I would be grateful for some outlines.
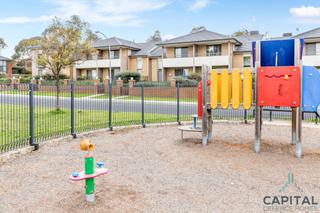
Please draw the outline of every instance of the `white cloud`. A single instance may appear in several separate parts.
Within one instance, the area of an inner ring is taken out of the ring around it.
[[[23,24],[33,22],[45,21],[49,20],[53,18],[53,16],[42,16],[34,18],[23,16],[11,16],[13,17],[9,17],[1,19],[0,18],[0,23],[19,24]]]
[[[172,0],[134,0],[136,1],[128,0],[81,0],[83,1],[75,0],[45,0],[47,3],[55,5],[50,15],[45,15],[37,17],[33,17],[19,16],[12,17],[0,18],[0,23],[19,24],[24,23],[37,22],[41,22],[46,21],[50,19],[55,16],[65,19],[73,15],[78,15],[87,21],[91,23],[102,23],[111,26],[138,26],[143,24],[146,20],[141,17],[141,13],[160,9],[172,3]]]
[[[320,7],[308,6],[300,6],[302,7],[294,8],[290,8],[290,12],[294,17],[305,18],[316,17],[320,18]]]
[[[177,37],[171,34],[166,34],[162,36],[162,38],[164,41],[176,38]]]
[[[197,11],[206,7],[211,3],[209,0],[195,0],[191,6],[190,4],[189,10],[192,11]]]

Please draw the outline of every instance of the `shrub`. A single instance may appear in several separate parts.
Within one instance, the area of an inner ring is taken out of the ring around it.
[[[88,80],[88,77],[84,76],[79,76],[78,78],[77,76],[77,81],[81,81]]]
[[[76,85],[81,85],[85,86],[94,85],[94,82],[91,80],[79,80],[79,78],[77,82],[76,80],[74,83]]]
[[[51,74],[46,74],[41,77],[45,80],[55,80],[55,76]],[[63,80],[64,79],[68,79],[68,77],[64,74],[60,74],[59,77],[59,79]]]
[[[20,76],[20,83],[30,83],[30,82],[32,78],[32,76],[30,75],[24,75]]]
[[[191,73],[186,77],[191,80],[196,80],[198,83],[200,81],[202,77],[201,78],[201,74],[197,73]]]
[[[0,78],[0,84],[10,84],[11,82],[11,80],[7,78]]]
[[[197,83],[199,83],[195,80],[188,79],[185,77],[181,76],[177,76],[173,78],[176,80],[177,84],[179,84],[180,87],[192,87],[197,86]]]
[[[170,87],[170,82],[160,82],[144,81],[140,81],[142,82],[138,82],[134,85],[138,87],[143,85],[145,87]]]
[[[128,83],[128,82],[132,77],[136,82],[140,81],[141,76],[140,73],[132,71],[127,71],[125,72],[120,72],[115,75],[115,80],[118,80],[116,79],[120,78],[125,82],[123,83]]]

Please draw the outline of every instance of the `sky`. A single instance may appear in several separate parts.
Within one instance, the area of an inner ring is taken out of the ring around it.
[[[90,23],[90,26],[93,31],[101,31],[108,37],[116,36],[125,39],[137,42],[143,42],[157,30],[159,30],[163,39],[169,39],[189,33],[194,26],[204,26],[209,30],[223,34],[230,35],[234,32],[241,29],[258,30],[262,33],[267,33],[271,36],[280,36],[285,32],[290,32],[294,33],[306,31],[320,26],[320,0],[0,0],[1,5],[0,10],[0,35],[8,45],[0,54],[9,57],[13,55],[15,45],[22,39],[40,35],[43,31],[50,23],[55,16],[65,20],[74,14],[78,15],[84,20]]]

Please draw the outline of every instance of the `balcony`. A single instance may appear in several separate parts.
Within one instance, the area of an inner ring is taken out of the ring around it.
[[[204,65],[213,66],[228,66],[229,64],[229,56],[204,56],[202,57],[194,57],[194,63],[193,61],[193,57],[181,58],[164,58],[163,61],[163,67],[167,68],[172,67],[193,67],[193,62],[195,66],[200,66]]]
[[[82,69],[97,68],[108,68],[109,66],[109,59],[100,59],[96,60],[88,60],[81,62],[77,62],[76,64],[76,68],[78,69]],[[111,59],[111,67],[120,67],[121,65],[121,60],[119,59]]]
[[[163,66],[164,68],[169,67],[192,67],[193,65],[193,58],[191,57],[188,57],[184,58],[164,58],[163,61]]]
[[[200,66],[204,65],[211,66],[228,66],[229,64],[229,56],[225,55],[226,56],[209,56],[199,57],[195,57],[195,66]]]
[[[302,61],[303,61],[303,65],[312,66],[318,66],[316,67],[320,66],[320,55],[306,55],[308,56],[303,56]]]

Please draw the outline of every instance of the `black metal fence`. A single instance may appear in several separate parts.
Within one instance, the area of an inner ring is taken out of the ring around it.
[[[55,85],[19,84],[0,84],[0,153],[6,152],[21,147],[31,145],[37,149],[41,141],[62,136],[71,135],[75,138],[78,133],[96,129],[107,128],[111,130],[116,126],[139,125],[145,127],[152,123],[158,123],[175,122],[179,124],[184,121],[192,120],[192,115],[197,113],[197,87],[165,87],[161,86],[157,87],[145,87],[142,85],[135,87],[120,87],[102,84],[96,85],[76,85],[72,83],[69,85],[60,85],[58,89]],[[213,111],[213,118],[227,120],[243,120],[245,121],[254,119],[254,111],[241,109],[237,110],[226,110],[218,109]],[[290,119],[291,114],[289,109],[276,109],[266,109],[263,113],[263,118],[271,120],[276,119]],[[312,113],[304,113],[304,119],[313,122],[317,122],[317,116]]]

